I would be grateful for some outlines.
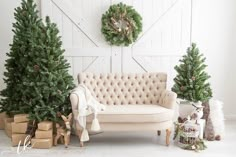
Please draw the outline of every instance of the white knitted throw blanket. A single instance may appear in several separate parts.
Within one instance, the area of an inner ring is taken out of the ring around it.
[[[79,84],[76,88],[72,90],[72,93],[77,95],[78,99],[78,114],[77,119],[79,123],[83,130],[82,129],[82,134],[80,140],[83,141],[89,141],[89,137],[88,132],[86,126],[86,116],[91,115],[89,114],[94,114],[94,118],[92,122],[91,129],[91,131],[100,131],[100,126],[97,117],[98,112],[104,110],[105,110],[105,105],[102,104],[97,101],[91,94],[91,93],[85,85],[81,84]]]

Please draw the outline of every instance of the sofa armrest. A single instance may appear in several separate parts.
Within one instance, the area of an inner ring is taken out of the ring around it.
[[[174,109],[175,103],[176,105],[177,94],[171,91],[165,90],[161,93],[161,95],[160,99],[159,104],[164,107],[170,109]]]
[[[78,115],[78,106],[79,102],[78,104],[79,99],[77,95],[72,93],[71,95],[70,93],[70,99],[72,110],[74,120],[76,120],[76,119]]]
[[[79,99],[78,96],[75,94],[71,93],[70,96],[70,100],[72,108],[73,118],[73,120],[75,124],[76,129],[78,130],[82,130],[81,125],[80,127],[79,123],[77,119],[78,115],[78,109],[79,101],[78,103]]]

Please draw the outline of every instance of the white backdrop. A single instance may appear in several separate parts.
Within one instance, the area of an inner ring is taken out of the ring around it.
[[[202,53],[207,57],[208,71],[212,77],[211,82],[215,97],[225,102],[225,114],[229,117],[235,117],[236,113],[236,105],[233,99],[233,92],[236,87],[234,81],[236,77],[233,69],[236,68],[235,59],[235,46],[236,40],[235,36],[236,28],[236,0],[193,0],[192,5],[190,0],[144,0],[130,0],[124,0],[125,3],[133,5],[136,9],[143,16],[144,29],[143,33],[135,45],[125,48],[108,46],[100,32],[100,21],[102,13],[108,9],[109,5],[121,1],[111,0],[96,1],[88,0],[53,0],[59,5],[57,2],[67,3],[59,7],[51,4],[50,0],[42,0],[42,8],[38,7],[43,15],[48,14],[56,14],[51,16],[55,22],[59,24],[65,47],[67,51],[66,55],[72,66],[70,73],[74,75],[81,71],[106,72],[132,72],[155,71],[166,71],[169,76],[169,88],[173,82],[171,79],[174,75],[173,67],[176,63],[180,55],[185,52],[186,47],[188,46],[191,39],[197,43]],[[12,42],[12,32],[13,12],[14,8],[20,4],[20,0],[8,1],[10,0],[2,0],[0,7],[0,19],[1,23],[0,28],[0,89],[4,88],[4,84],[2,80],[2,76],[4,69],[5,52],[9,51],[8,44]],[[58,8],[68,9],[72,11],[65,11],[66,15],[62,13],[62,9]],[[193,12],[192,17],[192,28],[190,24],[191,17],[191,7]],[[69,12],[74,12],[69,16],[74,18],[68,19]],[[43,7],[43,3],[50,7]],[[41,5],[41,2],[38,0],[36,2]],[[49,11],[52,5],[53,10]],[[78,29],[78,24],[81,29]],[[85,30],[83,34],[82,30]]]
[[[42,10],[41,11],[42,17],[49,15],[52,19],[58,25],[66,52],[65,56],[66,56],[71,65],[70,73],[76,78],[77,74],[80,72],[93,72],[97,73],[106,72],[151,72],[155,71],[163,72],[167,72],[169,78],[168,83],[169,89],[172,85],[175,72],[173,68],[179,59],[179,57],[185,52],[186,47],[190,45],[191,11],[191,0],[108,0],[104,1],[84,0],[42,0],[41,6]],[[132,45],[128,47],[123,47],[111,46],[105,41],[103,36],[101,33],[101,20],[102,14],[106,12],[110,5],[119,3],[121,1],[126,4],[131,5],[140,13],[143,18],[143,31],[136,42]]]

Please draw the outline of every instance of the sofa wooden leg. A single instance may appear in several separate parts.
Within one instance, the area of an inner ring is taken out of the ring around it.
[[[84,147],[84,142],[80,141],[80,147]]]
[[[80,143],[80,147],[83,147],[84,146],[84,142],[81,141],[80,138],[81,140],[82,131],[78,130],[77,132]]]
[[[159,136],[161,135],[161,131],[159,129],[157,132],[158,137]]]
[[[171,129],[166,129],[166,145],[169,146],[170,142]]]

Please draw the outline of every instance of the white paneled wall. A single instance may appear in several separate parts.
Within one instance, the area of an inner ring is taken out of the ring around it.
[[[189,46],[190,38],[197,43],[201,51],[206,57],[209,66],[207,70],[212,77],[211,82],[215,98],[222,100],[225,104],[225,114],[235,118],[236,112],[236,106],[234,98],[236,85],[235,81],[236,77],[235,67],[236,53],[235,45],[236,41],[236,0],[124,0],[123,2],[133,6],[143,17],[144,30],[139,39],[135,44],[129,47],[111,47],[105,42],[100,30],[100,22],[102,14],[108,9],[111,4],[121,2],[117,0],[35,0],[39,6],[42,3],[41,11],[43,16],[49,14],[58,25],[61,33],[66,51],[66,56],[73,67],[69,71],[76,77],[77,73],[82,71],[105,72],[133,72],[156,71],[166,71],[169,75],[169,89],[171,86],[171,82],[174,72],[173,67],[178,61],[179,56],[184,53],[187,46]],[[11,31],[14,20],[13,14],[14,8],[20,5],[21,0],[1,0],[0,5],[0,82],[0,89],[4,88],[3,78],[4,65],[6,57],[5,53],[9,51],[9,45],[12,41],[13,34]],[[193,12],[192,19],[192,30],[190,29],[191,19],[191,3]],[[56,2],[61,2],[66,5],[60,5]],[[67,9],[71,11],[62,11]]]
[[[101,33],[101,18],[103,13],[108,9],[111,4],[115,4],[120,2],[120,0],[108,0],[104,1],[84,0],[42,0],[41,7],[42,18],[49,15],[58,26],[62,35],[63,45],[66,50],[66,56],[71,65],[70,73],[74,76],[75,80],[78,73],[87,71],[96,73],[107,72],[157,72],[167,72],[169,77],[168,84],[169,88],[172,84],[172,80],[175,74],[173,68],[179,58],[185,51],[186,47],[190,45],[191,9],[191,0],[122,0],[122,2],[128,5],[132,5],[141,15],[143,18],[143,31],[137,41],[132,45],[128,47],[123,47],[111,46],[105,42],[103,35]]]

